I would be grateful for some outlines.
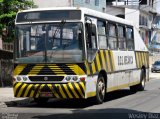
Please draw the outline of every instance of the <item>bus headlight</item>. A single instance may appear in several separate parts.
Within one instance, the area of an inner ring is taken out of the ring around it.
[[[21,81],[22,79],[22,78],[18,76],[17,79],[17,81]]]
[[[79,80],[78,79],[78,77],[77,76],[73,76],[72,80],[75,81]]]
[[[27,81],[28,80],[27,77],[23,77],[23,81]]]
[[[67,80],[65,81],[70,81],[71,79],[70,75],[69,77],[68,75],[65,79]]]

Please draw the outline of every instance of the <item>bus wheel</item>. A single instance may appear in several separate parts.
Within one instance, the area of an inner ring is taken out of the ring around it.
[[[141,70],[140,79],[140,83],[136,85],[132,86],[130,86],[130,90],[134,92],[141,91],[143,91],[145,87],[146,79],[146,75],[144,69]]]
[[[99,104],[103,103],[105,96],[106,91],[105,93],[106,89],[106,87],[104,77],[100,74],[97,81],[96,88],[96,95],[95,99],[97,104]]]
[[[34,100],[37,104],[42,105],[44,105],[46,103],[48,103],[46,102],[50,99],[48,98],[34,98]]]

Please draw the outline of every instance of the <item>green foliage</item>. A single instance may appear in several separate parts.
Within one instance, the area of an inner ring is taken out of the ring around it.
[[[36,7],[33,2],[26,0],[0,0],[0,35],[2,35],[2,39],[6,42],[12,42],[14,38],[14,20],[16,16],[16,13],[20,10],[22,10],[27,9],[32,7]],[[4,30],[5,29],[7,30]]]

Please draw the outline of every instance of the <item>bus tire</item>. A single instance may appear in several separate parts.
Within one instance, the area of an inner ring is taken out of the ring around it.
[[[130,90],[133,92],[142,91],[144,91],[146,81],[146,77],[145,70],[143,69],[141,70],[140,79],[140,83],[136,85],[132,86],[130,86]]]
[[[49,99],[50,98],[34,98],[34,100],[38,105],[42,105],[46,104]]]
[[[98,77],[97,83],[96,86],[96,93],[95,100],[96,104],[102,104],[105,98],[106,90],[106,86],[104,77],[100,74]]]

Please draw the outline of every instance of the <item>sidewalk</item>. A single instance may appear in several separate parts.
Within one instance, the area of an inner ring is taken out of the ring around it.
[[[3,88],[0,88],[0,107],[5,108],[6,107],[6,103],[7,101],[10,106],[13,102],[14,104],[14,101],[21,101],[21,100],[25,101],[23,100],[28,98],[15,98],[13,94],[13,88],[11,87],[7,87]],[[18,102],[21,103],[25,103],[23,102]]]

